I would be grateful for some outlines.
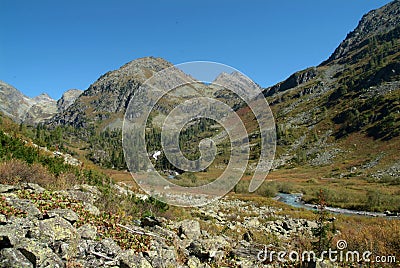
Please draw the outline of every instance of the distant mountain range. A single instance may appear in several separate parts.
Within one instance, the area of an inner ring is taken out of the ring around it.
[[[53,99],[47,94],[43,93],[33,98],[28,97],[12,86],[0,80],[0,112],[2,112],[17,122],[23,122],[29,124],[34,124],[42,122],[51,118],[56,114],[63,111],[69,107],[83,91],[75,89],[68,90],[63,95],[60,100],[57,101]]]

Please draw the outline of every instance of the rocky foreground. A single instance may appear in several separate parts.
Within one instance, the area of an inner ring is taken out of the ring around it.
[[[270,236],[283,241],[295,234],[302,233],[307,236],[311,236],[311,229],[316,226],[315,222],[303,219],[291,219],[276,213],[279,209],[263,206],[258,206],[252,202],[226,198],[206,207],[195,209],[191,212],[192,220],[172,221],[164,218],[144,217],[139,220],[123,221],[122,215],[112,215],[101,211],[94,205],[102,194],[95,186],[80,185],[66,191],[48,191],[36,184],[29,183],[17,185],[0,185],[0,267],[223,267],[273,267],[257,260],[257,255],[264,245],[254,242],[254,237],[261,234]],[[115,186],[122,196],[131,192],[119,186]],[[140,196],[142,200],[147,196]],[[216,228],[220,232],[213,232]]]

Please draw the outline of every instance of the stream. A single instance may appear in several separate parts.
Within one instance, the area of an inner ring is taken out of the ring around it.
[[[300,193],[287,194],[285,193],[278,193],[275,199],[279,201],[294,207],[300,208],[304,208],[310,210],[316,211],[317,210],[317,206],[312,204],[307,204],[302,201],[302,194]],[[380,217],[395,218],[399,218],[399,216],[389,216],[384,213],[353,210],[338,208],[332,207],[328,207],[328,205],[325,209],[330,212],[338,214],[351,215],[357,215],[371,217]]]

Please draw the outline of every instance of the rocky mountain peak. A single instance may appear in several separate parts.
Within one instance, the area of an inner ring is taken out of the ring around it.
[[[144,69],[148,69],[152,70],[159,71],[168,67],[172,66],[172,64],[164,59],[162,58],[158,58],[150,56],[151,57],[145,57],[139,58],[129,62],[121,67],[120,70],[128,70],[131,72],[135,71],[139,69],[143,70]]]
[[[132,61],[127,63],[121,67],[117,70],[112,71],[108,72],[100,77],[88,90],[85,94],[90,93],[90,90],[99,87],[109,85],[115,85],[119,82],[125,82],[126,80],[135,79],[135,81],[142,83],[152,76],[156,72],[172,66],[172,64],[161,58],[149,57],[144,57]]]
[[[325,63],[325,64],[345,56],[351,51],[362,45],[363,41],[375,35],[385,33],[399,27],[400,21],[400,0],[396,0],[378,9],[369,12],[363,16],[355,30],[351,31],[344,40]]]
[[[110,71],[101,76],[86,90],[76,98],[72,105],[62,109],[61,113],[59,113],[52,118],[51,123],[58,124],[70,124],[79,127],[84,127],[95,121],[109,121],[109,124],[120,126],[122,121],[120,119],[133,95],[140,86],[155,73],[167,68],[174,66],[165,60],[160,58],[150,57],[143,57],[127,63],[116,70]],[[63,104],[60,100],[59,105]],[[113,114],[113,118],[109,117]]]
[[[41,94],[33,98],[34,101],[39,102],[52,102],[56,101],[52,98],[46,93],[41,93]]]
[[[81,95],[83,91],[78,89],[70,89],[63,93],[62,97],[57,102],[58,111],[61,112],[65,110],[71,105],[74,103],[77,98]]]
[[[0,81],[0,111],[11,118],[17,122],[33,123],[38,123],[53,116],[57,112],[56,101],[49,96],[48,94],[44,93],[34,98],[30,98],[21,93],[21,92],[12,86],[4,82]]]
[[[255,86],[257,86],[257,85],[253,83],[250,79],[239,72],[235,71],[231,73],[229,73],[223,72],[217,76],[213,82],[213,84],[220,85],[226,87],[227,89],[231,88],[237,88],[245,92],[249,90],[250,89],[256,90]]]

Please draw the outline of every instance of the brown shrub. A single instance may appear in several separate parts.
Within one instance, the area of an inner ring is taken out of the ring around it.
[[[7,161],[0,164],[0,184],[15,184],[19,182],[29,182],[36,183],[42,185],[48,185],[54,182],[54,177],[47,170],[47,169],[39,164],[34,164],[30,165],[20,160],[12,159]]]
[[[51,185],[48,185],[49,188],[53,190],[66,190],[72,188],[72,186],[76,185],[81,183],[77,177],[74,174],[70,173],[61,173],[54,181]]]

